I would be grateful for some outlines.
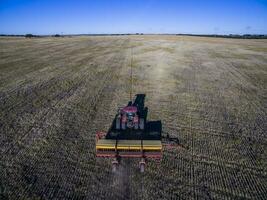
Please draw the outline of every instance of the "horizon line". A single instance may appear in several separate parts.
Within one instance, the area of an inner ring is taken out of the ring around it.
[[[53,35],[67,36],[74,35],[72,36],[79,35],[194,35],[199,36],[203,35],[203,36],[207,35],[214,36],[250,36],[254,35],[256,36],[263,35],[267,35],[267,33],[252,33],[254,34],[248,33],[244,33],[240,34],[234,33],[225,34],[207,33],[147,33],[137,32],[135,33],[73,33],[67,34],[61,33],[43,34],[38,34],[30,33],[20,34],[4,33],[0,33],[1,36],[7,35],[8,36],[24,36],[29,34],[35,36],[55,36]]]

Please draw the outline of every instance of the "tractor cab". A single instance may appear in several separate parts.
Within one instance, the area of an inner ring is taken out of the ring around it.
[[[123,109],[122,109],[121,113],[122,117],[122,123],[127,123],[127,127],[131,128],[135,127],[133,126],[138,123],[138,121],[137,108],[133,106],[128,106]]]
[[[129,129],[136,129],[134,130],[140,129],[144,129],[144,119],[139,116],[138,108],[137,107],[132,105],[129,105],[121,109],[119,109],[116,119],[116,128],[117,130],[120,129],[124,130]]]

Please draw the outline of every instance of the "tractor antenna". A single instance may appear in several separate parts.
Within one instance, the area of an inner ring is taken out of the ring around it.
[[[132,101],[132,97],[133,85],[133,75],[132,71],[133,65],[133,49],[131,46],[131,61],[130,68],[131,66],[130,73],[130,77],[131,75],[130,80],[131,78],[130,82],[131,80],[130,84],[130,88],[131,86],[130,91],[130,101]]]

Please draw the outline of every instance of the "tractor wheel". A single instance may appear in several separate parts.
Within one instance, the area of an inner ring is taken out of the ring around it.
[[[139,126],[141,130],[144,130],[144,118],[140,118]]]
[[[120,128],[120,118],[116,118],[116,129],[119,130]]]
[[[115,173],[117,171],[118,167],[118,163],[112,163],[112,172]]]
[[[121,123],[121,127],[124,131],[126,128],[126,123],[124,122]]]

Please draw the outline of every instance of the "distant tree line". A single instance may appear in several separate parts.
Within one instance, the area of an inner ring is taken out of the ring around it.
[[[27,34],[26,33],[25,38],[36,38],[41,36],[31,34]]]
[[[63,37],[68,36],[66,37],[77,36],[111,36],[138,35],[170,35],[185,36],[189,36],[208,37],[225,38],[244,39],[267,39],[267,35],[265,34],[246,34],[242,35],[234,34],[225,35],[209,34],[151,34],[137,33],[133,34],[129,33],[126,33],[122,34],[83,34],[65,35],[56,34],[54,35],[36,35],[32,34],[18,35],[4,34],[0,34],[0,36],[15,37],[35,38],[44,37]]]
[[[46,37],[44,36],[36,35],[30,34],[26,34],[25,37],[28,38],[41,37]],[[61,35],[57,34],[53,35],[50,36],[52,37],[63,37]]]
[[[0,36],[5,37],[18,37],[33,38],[48,37],[63,37],[63,35],[56,34],[54,35],[41,35],[27,34],[23,35],[15,34],[0,34]]]
[[[0,34],[0,36],[4,37],[2,36],[9,37],[24,37],[26,35],[18,35],[4,34]]]
[[[246,34],[242,35],[236,34],[223,35],[211,34],[177,34],[175,35],[188,36],[192,36],[205,37],[209,37],[226,38],[243,39],[267,39],[267,35],[261,34]]]

